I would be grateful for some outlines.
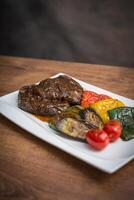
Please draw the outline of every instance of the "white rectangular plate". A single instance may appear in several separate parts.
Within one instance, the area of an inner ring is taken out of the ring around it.
[[[49,128],[48,124],[39,120],[32,115],[19,109],[17,106],[18,91],[13,92],[4,96],[0,97],[0,111],[3,115],[22,128],[26,130],[32,134],[45,141],[74,156],[86,162],[87,163],[92,165],[108,173],[112,173],[116,171],[127,163],[134,158],[134,139],[129,141],[125,142],[120,139],[114,143],[109,144],[104,150],[99,151],[93,150],[95,149],[90,148],[88,144],[70,139],[60,136],[57,132]],[[134,106],[134,101],[130,99],[121,96],[102,89],[84,82],[79,80],[72,77],[74,79],[85,89],[88,90],[109,95],[124,102],[128,106]],[[52,77],[53,78],[64,74],[60,73]]]

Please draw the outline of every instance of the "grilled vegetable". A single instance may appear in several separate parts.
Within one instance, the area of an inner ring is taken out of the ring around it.
[[[86,134],[89,129],[85,124],[80,121],[77,120],[69,117],[65,117],[67,118],[64,118],[60,120],[56,123],[56,128],[61,132],[65,134],[74,138],[84,139],[86,138]]]
[[[102,150],[104,148],[108,145],[110,141],[109,142],[109,138],[107,134],[104,130],[96,129],[92,129],[88,131],[86,135],[86,139],[89,144],[90,145],[96,149],[98,150]]]
[[[99,100],[109,99],[113,98],[109,96],[104,94],[99,94]]]
[[[52,129],[57,131],[56,124],[56,120],[55,122],[54,118],[50,120],[49,123],[49,127],[52,128]]]
[[[98,102],[98,94],[94,92],[90,91],[84,91],[82,95],[81,105],[85,108],[88,108],[90,104],[95,103],[97,100]]]
[[[54,129],[54,130],[58,131],[57,127],[56,126],[57,122],[61,119],[60,118],[56,118],[56,117],[52,119],[49,123],[50,128]]]
[[[109,121],[104,125],[104,129],[103,129],[108,135],[110,142],[114,142],[115,141],[120,137],[122,130],[122,126],[120,121],[116,119],[114,119]]]
[[[99,115],[104,123],[108,122],[109,120],[109,116],[107,112],[109,110],[119,107],[123,107],[124,105],[125,104],[120,101],[115,99],[104,99],[106,100],[101,100],[91,105],[90,108],[91,108],[96,111],[98,115]]]
[[[86,109],[80,111],[80,115],[83,120],[87,125],[88,127],[93,128],[97,128],[102,129],[103,127],[103,123],[100,117],[94,110],[90,108],[86,108]]]
[[[69,117],[79,120],[81,120],[81,118],[79,114],[80,110],[81,110],[84,108],[78,105],[75,106],[72,106],[70,107],[65,111],[58,114],[53,117],[51,117],[51,119],[49,121],[49,125],[52,129],[56,130],[57,129],[56,126],[57,121],[58,121],[64,118]]]
[[[79,105],[74,105],[76,106],[72,106],[67,109],[66,112],[68,112],[71,113],[69,112],[79,114],[80,111],[83,110],[83,107]]]
[[[81,116],[80,118],[79,112],[84,108],[78,105],[75,106],[72,106],[67,109],[64,113],[64,115],[65,115],[69,117],[79,120],[81,120]],[[63,113],[62,112],[62,114],[63,114]]]
[[[87,108],[92,104],[100,100],[112,98],[104,94],[98,94],[94,92],[90,91],[84,91],[82,95],[81,105],[85,108]]]
[[[108,111],[108,112],[110,119],[118,119],[122,124],[123,129],[121,134],[121,138],[124,140],[126,140],[126,141],[134,138],[134,107],[119,107],[121,108],[116,108]]]

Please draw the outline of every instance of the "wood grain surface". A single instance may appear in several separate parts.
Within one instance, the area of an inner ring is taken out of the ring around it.
[[[82,200],[112,200],[119,199],[123,200],[130,199],[128,200],[134,199],[134,163],[133,161],[112,175],[107,174],[79,160],[33,136],[8,120],[5,117],[1,116],[0,129],[0,200],[23,200],[27,199],[34,200]],[[134,70],[125,67],[107,66],[87,64],[75,63],[24,58],[8,57],[0,56],[0,95],[4,95],[8,93],[16,90],[23,85],[34,83],[51,76],[59,72],[63,72],[82,80],[100,87],[130,98],[134,98],[134,86],[133,82],[134,74]]]

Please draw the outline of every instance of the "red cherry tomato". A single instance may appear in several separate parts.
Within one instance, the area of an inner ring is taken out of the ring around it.
[[[110,120],[109,122],[104,125],[104,131],[107,133],[110,140],[110,142],[114,142],[115,141],[119,138],[121,134],[122,128],[121,124],[119,120]]]
[[[106,132],[102,130],[98,129],[91,129],[91,131],[90,129],[86,135],[86,139],[89,144],[95,148],[99,150],[103,149],[105,147],[109,144],[109,138]]]

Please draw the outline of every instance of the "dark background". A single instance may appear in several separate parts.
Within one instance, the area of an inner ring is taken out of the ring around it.
[[[0,54],[17,56],[41,58],[80,62],[127,66],[131,67],[134,66],[134,1],[124,0],[108,1],[100,0],[33,0],[0,0]]]

